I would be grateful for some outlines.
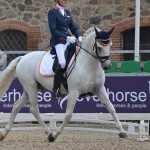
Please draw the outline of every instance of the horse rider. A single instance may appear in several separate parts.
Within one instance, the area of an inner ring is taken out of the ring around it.
[[[7,54],[5,52],[0,49],[0,72],[1,72],[6,68],[7,62]]]
[[[78,29],[73,20],[69,11],[65,9],[67,5],[68,1],[69,0],[55,0],[56,4],[54,8],[49,11],[48,16],[48,22],[50,31],[52,36],[51,38],[50,45],[51,47],[55,47],[59,65],[57,67],[54,78],[53,91],[52,95],[54,96],[52,97],[61,97],[61,93],[60,89],[61,83],[62,78],[65,71],[66,64],[65,55],[64,55],[68,45],[71,43],[75,43],[77,38],[80,41],[78,42],[82,42],[82,36],[80,36],[80,33]],[[70,35],[68,31],[69,28],[71,32],[75,37]]]

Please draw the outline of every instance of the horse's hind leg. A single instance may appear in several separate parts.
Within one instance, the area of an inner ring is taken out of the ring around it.
[[[9,121],[4,130],[1,134],[0,132],[0,141],[2,141],[8,134],[11,130],[12,126],[17,114],[26,103],[28,103],[29,97],[28,99],[28,95],[25,91],[20,98],[14,103],[13,107]]]
[[[50,133],[50,130],[46,125],[42,119],[39,113],[38,105],[37,100],[37,89],[36,88],[32,88],[32,90],[28,91],[29,96],[30,110],[30,111],[34,116],[40,124],[47,135],[48,134]]]
[[[52,132],[48,137],[48,139],[51,143],[52,142],[57,138],[59,134],[61,134],[63,130],[67,123],[71,120],[72,116],[72,115],[76,101],[78,97],[79,96],[78,91],[71,91],[73,92],[69,92],[67,103],[67,107],[66,111],[65,118],[62,124],[58,129],[56,132]]]
[[[116,113],[116,111],[114,107],[110,101],[107,94],[105,87],[104,86],[100,88],[93,94],[96,94],[102,103],[103,104],[105,105],[108,110],[111,114],[115,122],[116,127],[118,128],[120,132],[119,136],[122,138],[126,138],[127,137],[126,133],[123,128],[121,122],[120,122],[118,117]]]

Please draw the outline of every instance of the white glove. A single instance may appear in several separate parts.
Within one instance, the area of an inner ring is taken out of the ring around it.
[[[84,37],[80,36],[78,38],[79,42],[82,42],[83,38]]]
[[[76,42],[76,38],[72,36],[67,36],[67,41],[73,44],[74,43]]]

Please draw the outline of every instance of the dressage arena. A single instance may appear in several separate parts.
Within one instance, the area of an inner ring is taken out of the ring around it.
[[[42,130],[38,131],[19,131],[11,132],[4,141],[0,142],[0,150],[51,150],[149,150],[150,148],[150,141],[142,142],[138,142],[135,136],[129,136],[128,139],[124,139],[118,138],[118,134],[108,133],[95,132],[75,131],[64,131],[58,138],[55,142],[51,143],[50,143],[46,140],[47,136],[44,134]]]
[[[4,140],[0,142],[0,150],[45,150],[49,149],[60,150],[149,150],[150,148],[150,140],[142,142],[140,142],[137,140],[139,136],[135,135],[128,135],[128,139],[120,138],[119,139],[118,133],[109,133],[90,131],[71,131],[66,128],[62,134],[53,142],[52,143],[48,142],[47,137],[43,131],[38,123],[34,121],[27,121],[29,122],[24,121],[26,122],[15,123],[14,126],[13,130],[17,129],[21,130],[21,126],[24,130],[22,131],[11,131],[8,135]],[[94,128],[92,129],[97,128],[102,129],[100,128],[111,129],[116,129],[114,125],[112,125],[106,124],[108,125],[89,123],[90,124],[84,123],[72,123],[67,126],[68,127],[73,127]],[[9,114],[0,114],[0,122],[4,121],[4,122],[0,124],[0,130],[4,129],[5,124],[5,120],[9,118]],[[23,115],[18,114],[18,116],[16,120],[19,119],[23,119],[26,115],[26,119],[27,118],[27,114],[21,114]],[[52,117],[48,115],[44,115],[47,117],[41,117],[45,120],[50,117]],[[28,130],[26,127],[30,127],[33,129]],[[28,115],[28,118],[31,118],[32,115]],[[49,126],[49,122],[47,122],[48,127]],[[34,120],[32,119],[27,119],[29,120]]]

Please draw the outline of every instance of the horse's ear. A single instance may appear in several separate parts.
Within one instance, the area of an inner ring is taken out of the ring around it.
[[[100,34],[99,33],[97,29],[95,28],[97,27],[94,27],[96,35]]]
[[[114,30],[115,27],[113,27],[106,33],[109,35],[111,35]]]

